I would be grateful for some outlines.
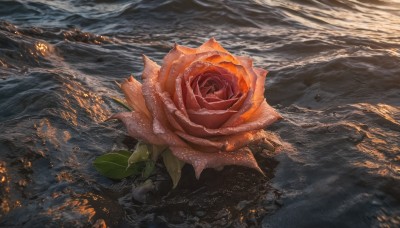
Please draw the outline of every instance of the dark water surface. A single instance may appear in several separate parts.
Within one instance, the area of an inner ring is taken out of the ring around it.
[[[243,227],[252,226],[275,227],[400,227],[400,1],[395,0],[223,1],[172,0],[168,1],[55,0],[25,0],[15,1],[1,0],[0,8],[0,226],[57,227],[104,225],[115,227],[135,226],[170,227],[184,227],[198,225],[206,227],[225,226]],[[131,147],[136,143],[127,137],[125,130],[119,122],[103,122],[109,115],[123,110],[110,97],[123,95],[114,81],[121,81],[132,73],[139,76],[142,69],[141,54],[146,54],[159,63],[175,42],[196,47],[213,36],[234,54],[252,56],[257,66],[268,69],[266,97],[268,101],[284,116],[284,120],[270,127],[285,143],[284,149],[276,157],[259,157],[259,162],[268,176],[263,177],[251,170],[239,167],[227,167],[221,172],[207,170],[199,181],[195,181],[191,167],[185,167],[182,181],[177,189],[169,192],[170,182],[161,165],[154,179],[155,190],[147,194],[143,204],[131,187],[138,182],[131,179],[115,182],[99,175],[92,166],[93,159],[109,150]]]

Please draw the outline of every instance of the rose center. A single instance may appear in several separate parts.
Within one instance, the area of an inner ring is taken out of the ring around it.
[[[215,94],[219,91],[222,91],[225,86],[224,87],[224,83],[219,80],[216,80],[216,78],[211,78],[202,83],[203,85],[200,86],[200,89],[201,93],[203,96],[204,97]]]
[[[204,98],[212,99],[225,100],[232,98],[234,96],[234,92],[231,83],[225,76],[218,72],[205,72],[205,73],[198,75],[192,83],[191,87],[196,91]]]

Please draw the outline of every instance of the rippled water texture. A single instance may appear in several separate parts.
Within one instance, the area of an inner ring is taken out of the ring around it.
[[[184,227],[198,225],[206,227],[224,226],[307,227],[400,227],[400,1],[394,0],[225,1],[172,0],[168,1],[140,1],[76,0],[64,1],[26,0],[14,1],[2,0],[0,7],[0,226],[57,227],[103,225],[112,226],[161,226]],[[174,43],[197,46],[213,36],[234,54],[251,56],[255,61],[255,65],[269,70],[266,92],[267,100],[284,116],[284,120],[270,127],[285,143],[284,149],[274,157],[259,157],[260,164],[268,176],[264,177],[246,168],[228,167],[221,172],[207,170],[199,181],[195,180],[192,168],[185,167],[182,181],[178,188],[169,193],[170,181],[161,165],[155,177],[155,189],[138,201],[131,187],[139,182],[132,179],[114,182],[97,174],[92,165],[93,159],[111,149],[131,148],[136,142],[127,137],[125,130],[119,122],[103,122],[109,115],[122,110],[111,98],[123,96],[114,81],[121,81],[132,73],[139,77],[142,69],[141,55],[145,54],[160,63]]]

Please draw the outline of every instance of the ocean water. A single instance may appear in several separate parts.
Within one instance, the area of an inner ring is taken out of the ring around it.
[[[0,227],[85,227],[95,225],[106,225],[112,227],[185,227],[197,225],[201,227],[400,227],[400,0],[309,0],[305,1],[263,0],[240,1],[183,0],[137,1],[117,0],[53,0],[1,0],[0,8]],[[253,57],[256,66],[269,70],[266,85],[266,98],[285,118],[268,128],[286,142],[283,150],[275,156],[258,158],[267,176],[263,177],[250,169],[229,166],[220,172],[209,170],[197,182],[190,167],[185,167],[181,184],[172,192],[166,171],[160,166],[155,178],[157,187],[145,195],[146,200],[139,202],[132,187],[138,182],[132,178],[118,182],[107,179],[96,172],[92,164],[96,157],[112,149],[131,148],[135,144],[119,122],[104,122],[111,114],[122,110],[111,98],[123,96],[116,83],[133,74],[140,77],[143,66],[140,55],[145,54],[159,63],[175,43],[196,47],[213,36],[231,53]]]

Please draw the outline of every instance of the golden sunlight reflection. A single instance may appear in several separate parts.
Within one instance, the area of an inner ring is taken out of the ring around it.
[[[86,199],[67,199],[64,203],[55,207],[49,208],[46,212],[47,215],[51,216],[53,220],[66,220],[75,218],[76,219],[84,219],[84,217],[87,222],[90,222],[92,218],[96,213],[94,209],[89,203],[90,202]]]
[[[66,182],[71,183],[75,180],[74,179],[70,172],[64,171],[62,171],[56,175],[56,180],[59,182]]]
[[[1,178],[0,188],[2,192],[3,195],[2,196],[0,204],[0,212],[1,214],[5,214],[9,212],[11,208],[9,196],[10,191],[8,174],[7,172],[6,163],[2,161],[0,161],[0,180]]]
[[[105,220],[98,217],[96,221],[94,217],[96,214],[96,208],[101,212],[96,217],[102,216],[104,214],[109,215],[108,209],[104,207],[102,208],[98,208],[94,205],[97,205],[99,200],[103,200],[105,199],[101,196],[90,192],[82,194],[77,194],[73,192],[69,192],[72,198],[67,198],[62,203],[49,208],[45,213],[51,217],[54,220],[68,221],[74,223],[74,221],[83,221],[85,224],[79,223],[76,224],[77,227],[85,227],[89,224],[93,225],[90,227],[107,227]],[[66,192],[60,193],[56,192],[52,194],[53,199],[64,197]]]
[[[70,98],[64,98],[64,106],[65,110],[61,114],[63,118],[70,121],[76,126],[78,123],[78,114],[76,110],[72,105],[71,101],[75,101],[79,108],[85,111],[87,115],[97,122],[101,122],[107,119],[110,115],[109,111],[102,106],[103,102],[102,98],[95,94],[91,92],[82,86],[81,83],[74,81],[68,81],[62,85],[64,89],[66,94],[70,96]]]
[[[262,5],[266,4],[282,8],[285,15],[295,21],[305,26],[317,29],[328,26],[333,28],[332,32],[335,32],[341,35],[353,35],[376,40],[387,40],[386,37],[396,43],[400,43],[400,25],[400,3],[393,0],[389,1],[381,1],[377,4],[374,2],[355,0],[348,0],[345,4],[338,1],[336,6],[333,2],[331,3],[337,7],[333,7],[328,3],[315,1],[306,5],[296,2],[278,0],[274,1],[270,0],[257,0],[258,3]],[[346,5],[348,8],[341,8],[341,5]]]
[[[400,117],[398,108],[384,104],[370,105],[372,104],[358,104],[358,106],[367,113],[379,116],[380,120],[377,124],[386,124],[392,126],[393,130],[385,130],[380,127],[369,126],[367,130],[358,129],[364,131],[365,136],[361,142],[356,145],[358,150],[370,158],[367,160],[355,162],[354,165],[367,168],[372,173],[382,176],[389,176],[400,179],[400,148],[398,140],[400,137],[400,133],[396,129],[400,129],[400,123],[396,120]]]
[[[40,122],[36,124],[35,125],[37,136],[43,140],[43,143],[47,142],[46,141],[50,143],[57,148],[61,147],[60,146],[60,143],[59,138],[61,138],[56,128],[51,125],[50,121],[46,118],[41,120],[40,121]]]
[[[43,56],[46,56],[49,51],[49,49],[50,49],[48,45],[42,42],[37,42],[35,45],[36,50]]]
[[[390,48],[392,49],[387,49],[388,54],[394,57],[400,57],[400,49],[396,48]],[[399,23],[400,25],[400,22]]]
[[[379,227],[386,228],[394,227],[393,224],[398,225],[395,227],[399,227],[400,225],[400,215],[389,215],[383,214],[376,217],[379,222]]]

